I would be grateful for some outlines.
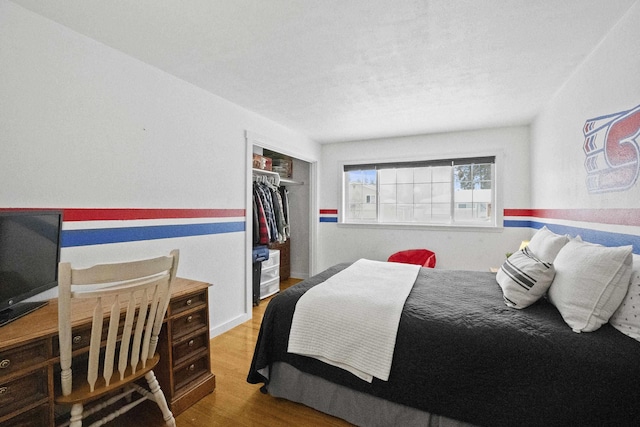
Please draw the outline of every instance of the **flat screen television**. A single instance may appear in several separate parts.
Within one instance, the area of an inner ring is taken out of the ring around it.
[[[46,305],[47,301],[24,301],[57,285],[58,264],[60,259],[60,240],[62,224],[62,211],[0,211],[0,327],[42,306]]]

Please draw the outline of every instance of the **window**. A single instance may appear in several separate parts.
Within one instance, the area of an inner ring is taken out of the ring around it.
[[[495,202],[495,156],[484,157],[405,162],[350,165],[343,165],[343,223],[363,223],[443,225],[479,225],[492,226],[496,224],[493,209]]]

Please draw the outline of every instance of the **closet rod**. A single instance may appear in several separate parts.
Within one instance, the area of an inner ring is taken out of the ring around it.
[[[304,182],[297,181],[286,178],[281,178],[279,174],[275,172],[262,170],[263,169],[257,169],[253,168],[253,180],[258,183],[259,177],[265,177],[269,179],[272,179],[272,183],[277,186],[282,185],[304,185]]]
[[[253,180],[258,182],[261,180],[265,180],[279,187],[280,183],[280,177],[278,173],[254,168],[253,171]]]

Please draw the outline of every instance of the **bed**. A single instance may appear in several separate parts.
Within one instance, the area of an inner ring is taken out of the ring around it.
[[[519,310],[506,306],[503,290],[496,281],[496,275],[490,272],[454,271],[420,268],[401,314],[389,378],[387,382],[375,378],[369,383],[344,370],[312,358],[287,352],[289,332],[297,303],[303,294],[349,266],[349,263],[337,265],[286,290],[271,300],[265,312],[247,381],[253,384],[262,384],[262,390],[274,396],[296,401],[359,425],[368,426],[410,425],[555,426],[581,425],[612,426],[640,425],[640,343],[606,323],[590,333],[575,333],[567,324],[557,307],[542,297],[525,309]]]

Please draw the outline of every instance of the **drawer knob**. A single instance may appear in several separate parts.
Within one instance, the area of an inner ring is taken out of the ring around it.
[[[191,316],[188,316],[186,320],[188,322],[186,323],[191,323],[193,320],[193,316],[189,315]]]
[[[193,364],[191,364],[188,368],[189,371],[192,372],[195,370],[195,365]]]
[[[82,340],[82,336],[78,335],[79,336],[74,336],[73,339],[73,343],[76,344],[80,343]]]
[[[4,395],[8,393],[9,391],[9,387],[0,387],[0,395]]]
[[[194,340],[193,339],[189,341],[188,344],[189,347],[193,347],[194,343]]]
[[[186,302],[186,304],[187,306],[191,306],[193,302],[192,299],[188,299]]]
[[[2,359],[4,360],[0,361],[0,369],[4,369],[8,368],[11,364],[11,361],[8,359]]]

